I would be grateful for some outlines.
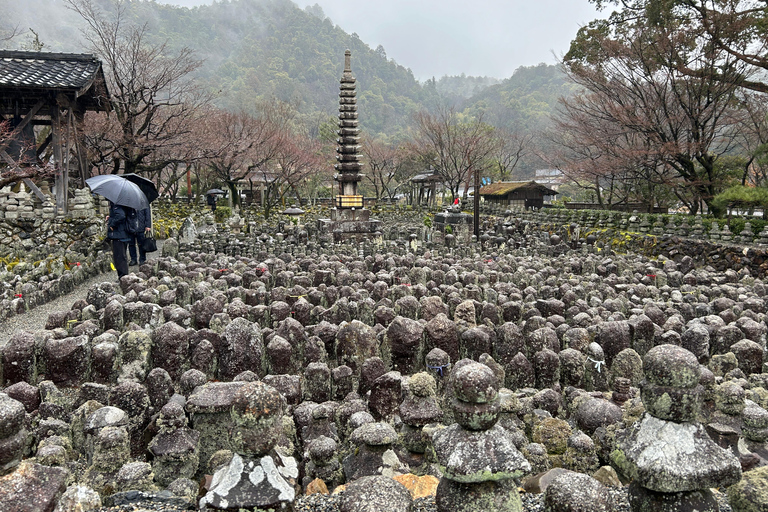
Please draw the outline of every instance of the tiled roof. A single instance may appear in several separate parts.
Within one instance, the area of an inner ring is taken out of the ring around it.
[[[411,182],[415,182],[417,183],[421,182],[434,181],[442,181],[442,178],[437,172],[433,171],[427,173],[419,174],[411,178]]]
[[[101,63],[94,55],[11,51],[0,51],[0,87],[85,90],[101,72]]]
[[[530,189],[541,190],[544,195],[555,195],[557,192],[534,181],[527,181],[525,182],[499,182],[491,184],[481,188],[479,192],[481,196],[504,196],[513,191],[523,189]]]

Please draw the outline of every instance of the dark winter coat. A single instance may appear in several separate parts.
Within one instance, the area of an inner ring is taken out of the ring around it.
[[[107,238],[109,239],[127,241],[132,237],[127,233],[126,212],[122,206],[111,204],[110,206],[109,217],[107,225]]]
[[[139,221],[139,227],[142,234],[146,228],[151,228],[151,213],[149,209],[139,210],[137,213]]]

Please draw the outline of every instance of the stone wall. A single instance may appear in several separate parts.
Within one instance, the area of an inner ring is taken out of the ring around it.
[[[748,221],[737,237],[727,231],[721,231],[714,222],[709,230],[705,229],[700,216],[692,220],[687,216],[679,216],[676,223],[663,224],[660,215],[627,214],[618,212],[573,212],[557,210],[539,212],[505,212],[498,222],[527,226],[526,229],[557,235],[564,244],[572,246],[584,245],[584,250],[598,252],[637,253],[652,257],[662,256],[678,262],[688,255],[696,267],[710,266],[718,271],[747,269],[753,277],[764,277],[768,271],[768,234],[763,231],[757,234],[753,233]]]
[[[45,184],[40,188],[47,199],[42,201],[22,184],[16,193],[9,188],[0,189],[0,321],[56,298],[72,290],[76,285],[92,276],[108,270],[111,257],[104,243],[105,227],[102,204],[97,205],[88,189],[76,190],[69,203],[67,215],[56,215],[53,198]]]

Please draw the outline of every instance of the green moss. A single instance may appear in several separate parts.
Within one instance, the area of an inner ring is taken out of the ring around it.
[[[728,500],[734,512],[761,512],[768,509],[768,467],[764,466],[750,471],[743,474],[741,481],[727,489]]]
[[[549,454],[563,454],[567,447],[567,441],[572,433],[571,427],[566,421],[556,418],[546,418],[533,427],[533,442],[539,443],[545,446]]]

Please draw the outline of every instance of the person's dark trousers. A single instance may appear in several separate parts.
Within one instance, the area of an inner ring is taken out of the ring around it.
[[[127,255],[127,243],[119,240],[112,240],[113,262],[118,274],[118,279],[129,273],[129,269]]]
[[[142,264],[146,261],[146,253],[143,249],[143,244],[145,237],[143,234],[138,234],[133,236],[128,244],[128,248],[130,256],[130,262],[137,262],[137,250],[136,246],[138,245],[138,252],[139,258],[137,263]]]

